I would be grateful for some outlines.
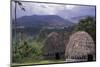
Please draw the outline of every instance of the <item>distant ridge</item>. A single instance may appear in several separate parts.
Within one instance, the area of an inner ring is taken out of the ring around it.
[[[36,27],[41,26],[39,27],[45,26],[49,27],[47,26],[52,27],[57,27],[55,26],[61,27],[70,26],[74,24],[70,21],[66,19],[63,19],[62,17],[55,15],[32,15],[30,16],[24,16],[17,19],[16,23],[13,22],[14,25],[13,26],[16,24],[16,26],[20,26],[29,27]]]

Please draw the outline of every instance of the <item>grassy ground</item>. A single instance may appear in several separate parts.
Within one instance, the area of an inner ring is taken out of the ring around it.
[[[43,61],[39,61],[28,63],[13,63],[10,65],[15,66],[21,66],[32,65],[43,64],[47,64],[58,63],[62,63],[66,61],[60,60],[41,60]]]

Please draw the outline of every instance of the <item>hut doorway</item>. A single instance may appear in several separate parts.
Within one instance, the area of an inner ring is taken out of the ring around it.
[[[57,53],[55,53],[55,59],[58,60],[60,59],[60,55],[57,51]]]
[[[88,61],[93,61],[93,55],[89,54],[88,57]]]

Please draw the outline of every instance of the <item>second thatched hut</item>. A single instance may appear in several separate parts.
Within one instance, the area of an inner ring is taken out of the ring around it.
[[[60,34],[56,32],[51,32],[46,39],[44,43],[43,52],[44,59],[56,60],[63,59],[64,59],[65,47],[64,43],[63,45],[63,40]]]

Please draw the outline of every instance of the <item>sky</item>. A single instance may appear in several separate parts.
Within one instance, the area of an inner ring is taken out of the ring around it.
[[[70,19],[74,17],[87,16],[87,15],[91,16],[95,16],[95,6],[89,6],[79,5],[75,5],[65,4],[67,5],[61,4],[54,4],[40,3],[26,2],[21,2],[25,9],[25,11],[22,11],[19,5],[17,3],[17,9],[16,7],[17,15],[16,13],[17,17],[18,18],[19,18],[23,16],[39,15],[57,15],[65,19]],[[13,2],[12,2],[12,16],[14,19],[15,15],[14,11],[15,7],[15,3]]]

